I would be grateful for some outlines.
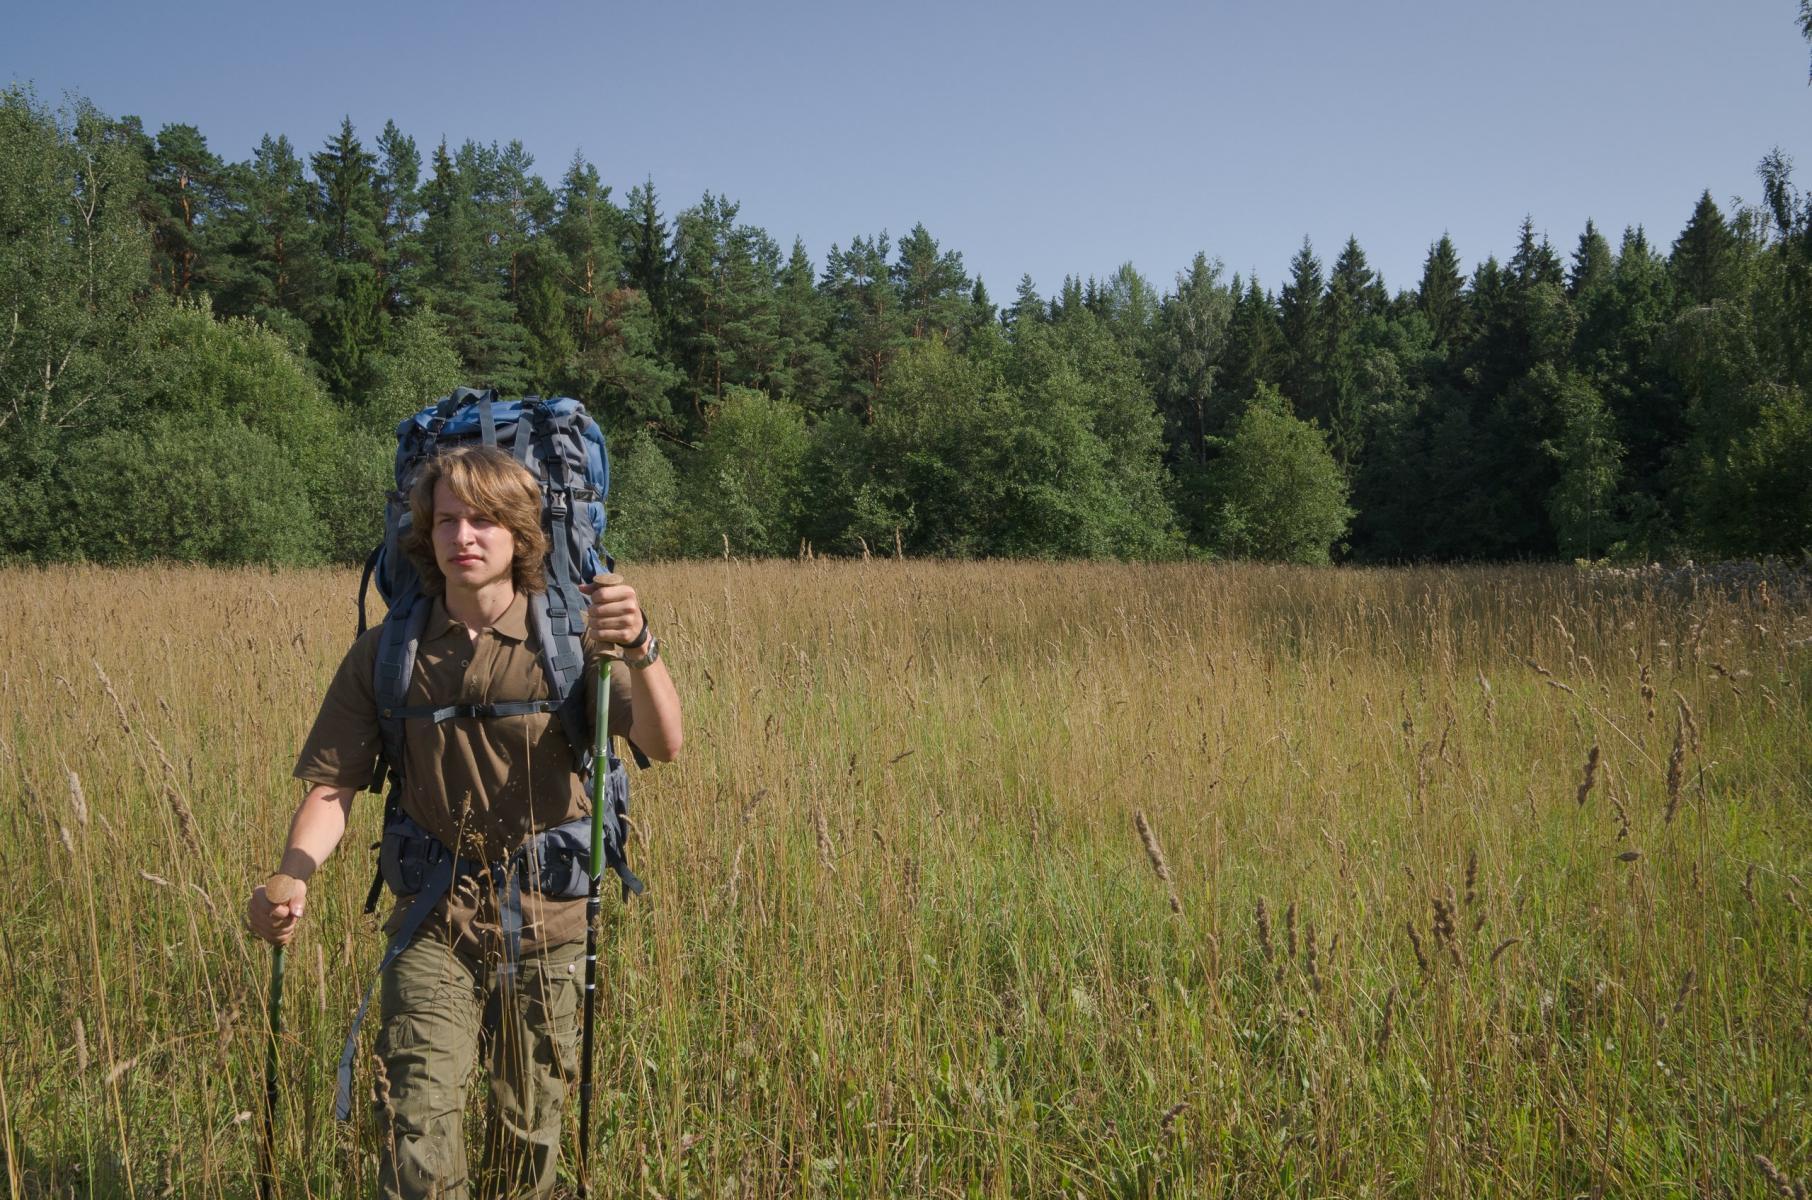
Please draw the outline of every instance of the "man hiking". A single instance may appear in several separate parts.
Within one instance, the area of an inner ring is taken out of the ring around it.
[[[578,770],[580,756],[557,713],[511,702],[548,700],[550,687],[529,616],[529,597],[544,590],[547,546],[538,481],[507,450],[474,446],[443,452],[425,464],[409,496],[413,525],[404,546],[432,597],[408,685],[403,734],[401,817],[385,829],[385,879],[412,879],[435,907],[381,973],[375,1100],[380,1131],[380,1190],[385,1197],[470,1196],[462,1120],[472,1063],[482,1055],[490,1079],[490,1115],[476,1194],[544,1197],[554,1188],[567,1084],[578,1072],[577,1029],[586,927],[585,894],[535,885],[542,834],[585,820],[592,804]],[[374,678],[381,626],[355,641],[331,683],[293,773],[309,786],[296,812],[278,872],[303,884],[290,902],[273,904],[262,885],[250,897],[247,916],[254,932],[278,947],[290,942],[306,909],[307,883],[340,842],[355,793],[370,784],[383,740]],[[650,759],[672,761],[682,745],[681,706],[632,587],[612,577],[585,586],[587,678],[593,681],[600,657],[621,660],[610,676],[609,731]],[[385,927],[393,936],[412,918],[413,900],[403,899]],[[419,883],[425,860],[448,871],[436,893]]]

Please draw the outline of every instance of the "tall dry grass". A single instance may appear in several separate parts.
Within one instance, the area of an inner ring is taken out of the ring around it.
[[[1812,610],[1762,593],[1682,599],[1562,569],[1380,571],[906,563],[670,565],[636,572],[688,707],[685,759],[635,780],[636,861],[651,893],[606,919],[597,1167],[604,1192],[646,1196],[893,1195],[1774,1195],[1812,1176]],[[69,569],[0,573],[0,990],[0,1127],[11,1188],[22,1195],[251,1195],[262,1094],[266,951],[239,927],[245,890],[273,865],[297,791],[287,768],[351,631],[349,574]],[[317,886],[290,962],[280,1158],[286,1196],[352,1194],[371,1186],[372,1130],[331,1123],[332,1062],[381,940],[360,912],[379,805],[371,797]]]

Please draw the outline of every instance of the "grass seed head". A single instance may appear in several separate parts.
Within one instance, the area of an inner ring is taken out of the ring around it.
[[[1595,783],[1600,760],[1601,751],[1598,743],[1594,742],[1589,751],[1583,770],[1582,780],[1578,788],[1576,798],[1577,804],[1582,806]]]
[[[84,791],[79,775],[73,770],[68,770],[67,775],[71,807],[78,824],[85,826],[89,823],[88,809]]]
[[[1418,966],[1422,974],[1426,976],[1430,971],[1430,963],[1424,949],[1422,941],[1418,933],[1413,921],[1406,921],[1405,928]]]
[[[831,839],[825,814],[821,806],[815,806],[813,810],[813,819],[816,843],[821,861],[825,867],[834,873],[836,869],[834,845]]]
[[[1172,876],[1161,846],[1156,835],[1143,810],[1137,810],[1134,815],[1135,825],[1144,847],[1147,856],[1157,877],[1167,884],[1172,882]]]
[[[1387,1049],[1393,1033],[1396,1001],[1397,997],[1397,988],[1392,986],[1387,994],[1377,1041],[1377,1051],[1381,1054]]]

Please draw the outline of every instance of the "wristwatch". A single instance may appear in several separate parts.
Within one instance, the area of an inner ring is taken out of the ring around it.
[[[658,661],[660,650],[660,640],[648,633],[644,644],[645,648],[640,658],[632,658],[625,657],[621,660],[623,665],[631,669],[642,670]]]

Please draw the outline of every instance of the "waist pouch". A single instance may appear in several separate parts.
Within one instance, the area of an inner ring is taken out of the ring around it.
[[[551,899],[580,899],[589,895],[591,819],[588,815],[538,833],[505,858],[490,864],[461,858],[454,861],[453,878],[482,874],[488,869],[499,886],[514,875],[523,889]],[[406,814],[399,814],[386,825],[379,851],[379,871],[387,887],[400,898],[420,893],[437,864],[453,857],[451,849]]]

